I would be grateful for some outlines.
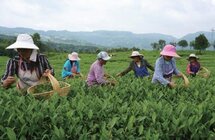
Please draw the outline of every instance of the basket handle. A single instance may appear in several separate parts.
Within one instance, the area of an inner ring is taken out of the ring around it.
[[[210,71],[205,67],[203,67],[201,68],[205,70],[207,74],[210,74]]]
[[[54,90],[56,91],[60,91],[60,87],[59,83],[54,76],[51,75],[51,73],[48,73],[47,75],[51,83]]]
[[[184,79],[184,83],[186,87],[189,85],[189,81],[187,77],[182,73],[183,79]]]

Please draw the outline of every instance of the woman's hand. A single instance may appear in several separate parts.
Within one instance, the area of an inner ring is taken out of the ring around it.
[[[104,76],[104,77],[108,78],[112,77],[110,75],[105,73]]]
[[[115,76],[120,77],[123,75],[120,73],[119,73]]]
[[[48,75],[49,73],[50,75],[52,71],[50,69],[46,69],[44,73],[43,72],[43,76],[47,77]]]
[[[107,82],[109,83],[108,84],[112,86],[115,86],[116,85],[116,81],[112,80]]]
[[[6,88],[7,88],[11,85],[16,82],[16,81],[15,77],[11,76],[8,76],[6,80],[3,81],[3,87]]]
[[[167,85],[171,88],[177,87],[175,86],[177,85],[173,82],[171,82]]]

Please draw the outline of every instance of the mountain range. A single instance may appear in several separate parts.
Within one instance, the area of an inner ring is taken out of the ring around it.
[[[151,44],[152,43],[157,42],[161,39],[166,41],[166,43],[173,42],[177,42],[180,40],[184,39],[188,41],[189,42],[193,40],[200,34],[204,34],[210,42],[213,40],[213,36],[212,32],[201,31],[199,32],[194,33],[190,33],[186,35],[181,38],[177,38],[173,36],[157,33],[148,33],[138,34],[130,32],[124,31],[111,31],[101,30],[89,32],[82,32],[84,31],[77,32],[73,32],[65,30],[59,30],[61,31],[53,30],[44,31],[42,30],[37,30],[29,28],[21,28],[23,27],[12,28],[4,27],[0,26],[0,34],[14,36],[16,36],[21,33],[29,33],[27,34],[39,33],[43,41],[49,41],[59,43],[78,45],[92,45],[100,47],[108,47],[113,48],[124,47],[128,48],[137,47],[143,49],[150,50],[152,49]]]

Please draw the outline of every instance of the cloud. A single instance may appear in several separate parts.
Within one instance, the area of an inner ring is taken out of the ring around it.
[[[168,0],[150,0],[152,1],[144,0],[60,0],[62,1],[54,0],[47,1],[41,0],[1,0],[0,18],[0,25],[10,27],[27,27],[45,30],[53,29],[58,30],[84,31],[103,30],[118,30],[131,31],[137,33],[144,33],[155,32],[173,35],[176,36],[182,36],[190,32],[194,32],[202,30],[209,30],[213,27],[215,27],[215,12],[213,12],[215,8],[215,0],[174,0],[176,1]]]

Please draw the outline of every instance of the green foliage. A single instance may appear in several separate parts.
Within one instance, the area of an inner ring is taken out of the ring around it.
[[[162,50],[165,45],[166,45],[166,41],[161,39],[158,41],[158,44],[157,42],[151,43],[151,45],[154,51],[155,50]]]
[[[188,46],[188,42],[185,40],[181,40],[178,42],[179,43],[177,44],[183,48]]]
[[[191,41],[190,41],[189,45],[191,49],[192,46],[194,49],[195,44],[195,40]]]
[[[51,51],[51,49],[52,51],[51,46],[46,45],[45,43],[41,41],[41,38],[39,33],[34,33],[32,36],[33,40],[35,45],[38,46],[38,47],[40,51],[40,52]]]
[[[159,44],[156,42],[152,43],[151,44],[151,45],[154,51],[155,50],[159,50]]]
[[[195,42],[194,49],[199,50],[199,51],[204,50],[208,47],[209,47],[209,43],[207,38],[206,38],[204,34],[200,34],[199,36],[195,38]]]
[[[160,47],[160,49],[164,49],[162,48],[166,45],[166,41],[161,39],[158,41],[158,43]]]
[[[6,50],[5,48],[9,46],[10,45],[15,42],[15,37],[8,36],[4,35],[0,35],[0,56],[7,56],[11,57],[15,56],[16,52],[12,50]]]
[[[214,52],[206,52],[200,59],[202,65],[211,70],[212,75],[207,80],[200,77],[188,77],[190,81],[191,85],[187,88],[180,86],[174,89],[171,89],[157,85],[151,84],[151,79],[146,79],[135,78],[132,72],[120,78],[116,78],[119,83],[114,87],[107,86],[87,88],[83,79],[69,79],[66,82],[71,84],[71,89],[67,97],[61,97],[55,94],[48,100],[38,100],[30,95],[23,96],[19,94],[15,87],[11,88],[7,90],[0,87],[0,139],[166,139],[215,139],[215,94],[215,86],[214,70],[215,64],[210,62],[214,59]],[[109,74],[114,75],[128,66],[130,61],[129,56],[131,52],[119,52],[106,64],[106,70]],[[64,61],[67,57],[67,54],[51,53],[48,56],[51,63],[55,70],[57,80],[62,80],[60,75]],[[86,76],[89,70],[90,64],[94,62],[96,58],[95,54],[81,54],[81,72]],[[143,51],[142,53],[149,63],[154,64],[156,59],[160,54],[155,51]],[[177,67],[184,73],[187,62],[186,57],[177,60]],[[187,56],[192,52],[188,51],[179,51],[178,54],[182,56]],[[5,62],[6,57],[0,57],[1,62]],[[0,72],[3,73],[3,68]]]

